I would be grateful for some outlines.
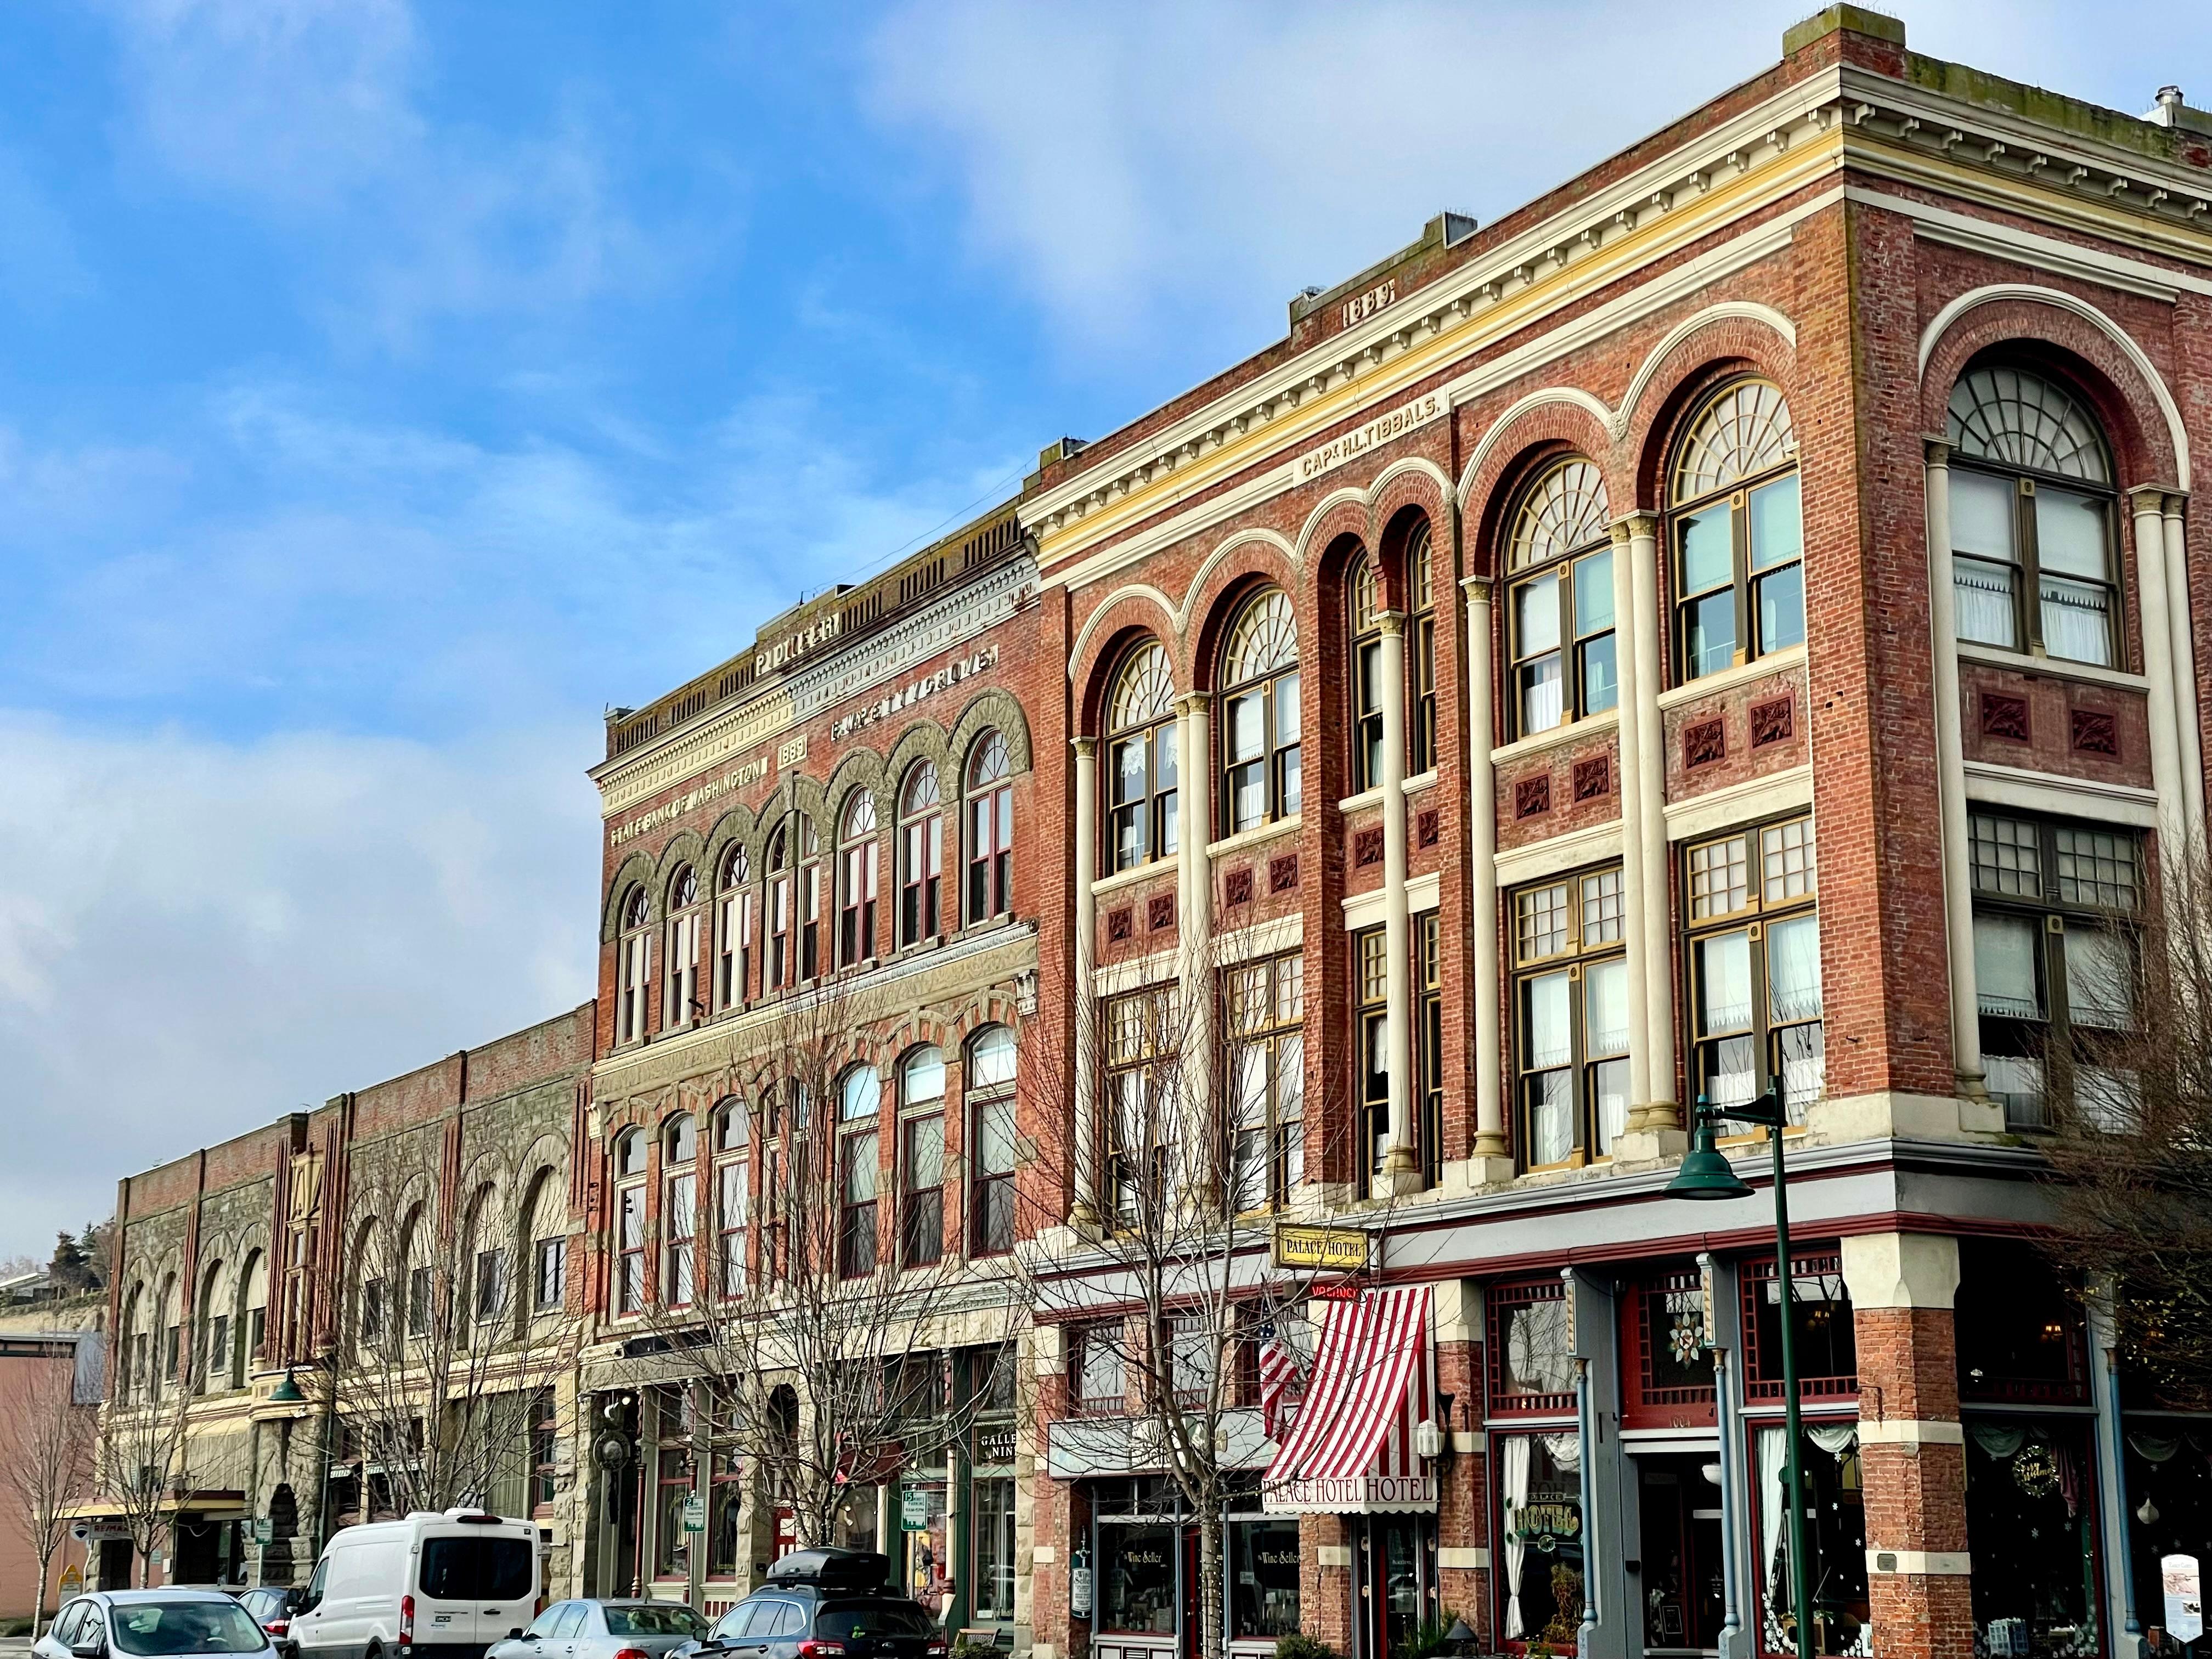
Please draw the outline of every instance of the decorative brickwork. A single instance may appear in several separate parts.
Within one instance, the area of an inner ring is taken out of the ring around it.
[[[1418,813],[1416,818],[1416,844],[1423,848],[1437,846],[1441,840],[1441,815],[1436,809],[1427,809]]]
[[[1298,885],[1299,873],[1297,855],[1294,853],[1270,858],[1268,867],[1268,890],[1271,895],[1279,895],[1294,890]]]
[[[1353,862],[1355,866],[1362,868],[1382,864],[1384,854],[1384,832],[1380,825],[1364,828],[1356,832],[1353,843]]]
[[[1609,794],[1612,789],[1612,763],[1609,757],[1599,756],[1576,761],[1571,774],[1573,799],[1578,803],[1601,799]]]
[[[1547,813],[1551,808],[1551,781],[1549,773],[1518,780],[1515,786],[1515,817],[1523,819]]]
[[[1118,943],[1127,941],[1133,938],[1135,931],[1133,907],[1123,906],[1108,912],[1106,918],[1106,932],[1109,941]]]
[[[1984,691],[1979,700],[1980,728],[1984,735],[2002,740],[2023,743],[2031,741],[2029,703],[2025,698]]]
[[[1686,769],[1692,769],[1720,763],[1727,757],[1724,720],[1716,718],[1694,723],[1682,728],[1684,764]]]
[[[1248,866],[1225,872],[1224,879],[1224,901],[1228,907],[1239,907],[1250,904],[1254,896],[1254,871]]]
[[[2112,714],[2087,708],[2075,708],[2069,710],[2070,747],[2076,751],[2118,757],[2121,752],[2117,719]]]
[[[1788,740],[1794,733],[1794,700],[1785,696],[1753,704],[1749,708],[1747,719],[1751,746],[1755,749]]]
[[[1173,892],[1152,896],[1146,902],[1147,927],[1150,931],[1159,932],[1172,929],[1176,922],[1176,901]]]

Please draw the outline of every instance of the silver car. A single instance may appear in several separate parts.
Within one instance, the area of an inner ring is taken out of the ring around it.
[[[492,1644],[484,1659],[659,1659],[677,1648],[698,1642],[708,1634],[707,1620],[686,1604],[665,1601],[582,1599],[560,1602],[548,1607],[522,1634]]]
[[[276,1659],[267,1636],[234,1598],[222,1591],[178,1588],[91,1592],[71,1600],[32,1650],[37,1659],[167,1659],[173,1656],[190,1656],[194,1659],[222,1655],[227,1659]]]

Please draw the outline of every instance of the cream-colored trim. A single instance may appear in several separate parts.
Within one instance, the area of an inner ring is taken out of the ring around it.
[[[1862,1418],[1857,1429],[1860,1444],[1896,1444],[1917,1449],[1924,1445],[1964,1445],[1963,1424],[1954,1420],[1899,1419],[1870,1420]]]
[[[1846,186],[1846,197],[1852,202],[1898,214],[1914,221],[1916,237],[1988,254],[2116,289],[2172,303],[2183,291],[2212,295],[2212,280],[2021,229],[2001,222],[1967,216],[1863,185]]]
[[[1174,980],[1182,952],[1176,946],[1170,947],[1095,969],[1092,976],[1092,994],[1096,996],[1115,995]]]
[[[2134,786],[2112,784],[1970,760],[1965,766],[1968,799],[2016,810],[2063,816],[2102,818],[2142,829],[2158,828],[2158,798],[2155,791]]]
[[[1531,410],[1553,404],[1564,404],[1583,410],[1610,434],[1615,417],[1614,412],[1601,398],[1582,388],[1571,386],[1549,386],[1528,392],[1506,408],[1486,429],[1474,446],[1462,471],[1455,493],[1460,506],[1464,509],[1474,484],[1494,448],[1516,422]]]
[[[1429,770],[1406,779],[1401,787],[1401,793],[1408,796],[1419,793],[1435,786],[1438,780],[1438,774],[1433,767]]]
[[[1808,763],[1678,801],[1669,801],[1664,809],[1669,842],[1713,834],[1732,826],[1810,806],[1813,798],[1813,768]]]
[[[1657,695],[1657,706],[1664,711],[1718,692],[1722,692],[1772,674],[1803,667],[1806,660],[1806,647],[1797,644],[1664,690]]]
[[[1618,708],[1605,710],[1514,741],[1492,750],[1491,757],[1493,766],[1504,765],[1538,753],[1616,730],[1619,721]]]
[[[1984,304],[2014,299],[2047,305],[2086,320],[2109,337],[2147,383],[2166,422],[2183,491],[2191,489],[2191,453],[2188,434],[2172,393],[2142,346],[2106,313],[2081,297],[2056,289],[2029,283],[1996,283],[1970,290],[1949,301],[1923,329],[1918,351],[1919,369],[1923,377],[1934,349],[1948,330],[1966,313]]]
[[[1382,924],[1388,907],[1388,889],[1379,888],[1340,900],[1346,930],[1356,932]],[[1408,912],[1414,915],[1437,908],[1440,903],[1440,878],[1438,872],[1431,872],[1408,879],[1405,884]]]
[[[1911,1550],[1887,1550],[1870,1547],[1867,1552],[1868,1571],[1873,1576],[1923,1576],[1965,1577],[1972,1574],[1971,1558],[1968,1552],[1929,1552]]]
[[[1732,319],[1752,320],[1770,328],[1795,351],[1797,336],[1794,323],[1785,313],[1757,301],[1734,300],[1711,305],[1680,322],[1668,332],[1647,356],[1635,374],[1612,423],[1616,440],[1626,436],[1637,409],[1668,355],[1685,339],[1713,322]]]
[[[1493,860],[1498,883],[1502,886],[1520,884],[1622,855],[1622,835],[1620,822],[1616,820],[1498,853]]]
[[[1294,914],[1267,919],[1237,929],[1218,931],[1213,936],[1213,952],[1218,964],[1227,965],[1299,948],[1303,940],[1303,915]]]
[[[1103,898],[1127,888],[1142,884],[1146,879],[1178,868],[1178,855],[1156,857],[1139,866],[1098,878],[1092,882],[1091,890],[1094,897]]]
[[[1158,606],[1168,628],[1180,631],[1182,623],[1178,607],[1163,590],[1149,583],[1132,582],[1117,588],[1091,611],[1074,640],[1068,655],[1067,672],[1072,681],[1077,664],[1084,659],[1090,640],[1108,613],[1124,599],[1133,597],[1144,599]]]
[[[1381,786],[1376,785],[1358,794],[1340,799],[1338,804],[1340,813],[1348,814],[1378,806],[1382,803],[1382,791]]]
[[[1490,1565],[1490,1553],[1486,1548],[1454,1546],[1439,1546],[1437,1552],[1437,1564],[1440,1569],[1468,1571],[1486,1571]]]
[[[2144,676],[2099,665],[2030,654],[1961,640],[1956,646],[1960,660],[2019,672],[2036,678],[2064,680],[2147,693],[2150,684]]]
[[[1303,815],[1299,813],[1240,832],[1207,845],[1205,850],[1207,859],[1217,859],[1243,851],[1261,843],[1287,835],[1294,835],[1300,827]]]

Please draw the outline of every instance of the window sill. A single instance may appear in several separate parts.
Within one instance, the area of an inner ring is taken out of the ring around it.
[[[2149,690],[2148,677],[2095,665],[2042,656],[1961,641],[1955,647],[1960,661],[2015,671],[2033,677],[2075,681],[2143,692]]]
[[[1243,831],[1209,844],[1206,849],[1208,859],[1214,859],[1237,853],[1273,839],[1294,834],[1301,828],[1302,813],[1285,817]]]
[[[1337,803],[1339,812],[1347,813],[1379,805],[1383,799],[1383,787],[1378,785],[1351,797],[1342,799]],[[1432,769],[1402,780],[1400,787],[1401,795],[1409,796],[1433,787],[1437,780],[1437,771]]]
[[[1176,856],[1163,856],[1126,870],[1119,871],[1093,880],[1090,890],[1094,897],[1103,897],[1143,883],[1146,879],[1177,868],[1179,860]]]
[[[1613,731],[1619,723],[1617,708],[1583,717],[1492,749],[1489,757],[1493,766],[1500,765],[1585,738]]]
[[[1787,670],[1803,667],[1807,660],[1806,647],[1798,644],[1683,683],[1659,693],[1656,705],[1663,711]]]

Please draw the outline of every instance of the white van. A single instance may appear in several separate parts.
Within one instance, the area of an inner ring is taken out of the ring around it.
[[[538,1526],[459,1508],[445,1513],[416,1512],[399,1521],[350,1526],[332,1535],[313,1571],[302,1605],[291,1621],[290,1641],[298,1659],[480,1659],[489,1644],[519,1632],[532,1621],[540,1589]]]

